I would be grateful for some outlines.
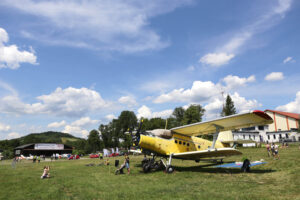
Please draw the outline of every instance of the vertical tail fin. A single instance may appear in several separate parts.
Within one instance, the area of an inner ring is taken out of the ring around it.
[[[233,136],[232,131],[222,131],[224,132],[220,132],[218,136],[217,141],[221,142],[224,146],[232,146],[233,144]]]

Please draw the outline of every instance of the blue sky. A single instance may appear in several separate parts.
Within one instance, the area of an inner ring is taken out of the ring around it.
[[[121,110],[133,110],[138,117],[168,117],[174,108],[180,106],[186,107],[194,103],[200,104],[206,109],[205,120],[219,117],[223,101],[222,93],[231,95],[239,113],[257,109],[276,109],[288,112],[300,113],[300,73],[299,66],[300,22],[300,2],[291,0],[255,0],[247,1],[229,0],[225,1],[209,0],[161,0],[145,1],[139,0],[91,1],[85,0],[77,1],[1,0],[0,5],[0,139],[8,139],[32,133],[51,130],[67,132],[80,137],[86,137],[90,130],[119,116]]]

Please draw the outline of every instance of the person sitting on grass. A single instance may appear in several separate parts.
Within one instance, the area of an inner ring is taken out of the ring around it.
[[[107,159],[104,164],[107,165],[109,165],[110,164],[109,159]]]
[[[44,166],[44,170],[42,175],[41,178],[42,179],[46,178],[50,178],[50,172],[49,174],[50,168],[49,166]]]
[[[124,174],[123,169],[125,168],[126,164],[126,160],[124,160],[124,162],[120,167],[120,168],[115,171],[115,175],[119,174],[117,173]]]

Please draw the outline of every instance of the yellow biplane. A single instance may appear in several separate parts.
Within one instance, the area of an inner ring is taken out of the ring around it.
[[[169,130],[163,129],[157,129],[140,133],[141,124],[137,132],[133,137],[134,144],[142,149],[142,153],[154,155],[152,159],[143,159],[143,168],[144,172],[147,172],[154,168],[154,169],[159,168],[163,165],[168,173],[172,173],[175,169],[171,164],[173,158],[177,159],[192,160],[198,162],[203,159],[223,159],[224,157],[243,154],[236,149],[231,147],[228,138],[228,130],[230,130],[259,125],[264,125],[274,123],[271,117],[262,111],[257,110],[247,113],[233,115],[209,121],[196,123],[178,127]],[[206,140],[195,136],[213,134],[213,141]],[[161,158],[159,162],[154,160],[157,157],[163,157],[167,158],[166,164]]]

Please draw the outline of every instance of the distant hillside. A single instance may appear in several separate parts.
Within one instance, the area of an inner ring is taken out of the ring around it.
[[[33,133],[22,137],[17,139],[23,144],[34,143],[65,143],[68,141],[73,141],[82,140],[82,138],[78,138],[73,136],[73,135],[66,133],[49,131],[48,132],[38,133]]]
[[[4,140],[0,141],[0,147],[10,146],[8,147],[13,148],[14,148],[21,145],[32,143],[60,143],[67,144],[67,143],[79,141],[85,139],[74,137],[73,135],[66,133],[49,131],[48,132],[38,133],[32,133],[28,135],[22,137],[9,140]]]

